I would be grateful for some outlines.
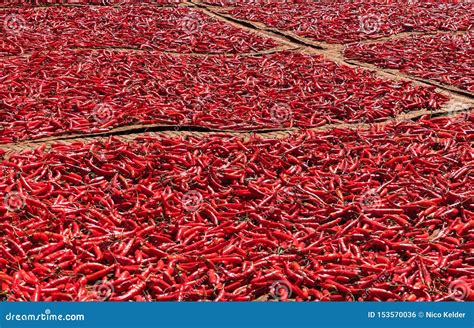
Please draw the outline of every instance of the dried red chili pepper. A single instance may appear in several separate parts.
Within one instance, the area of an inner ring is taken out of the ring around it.
[[[384,42],[369,44],[359,44],[348,46],[344,51],[345,56],[349,58],[375,64],[381,67],[401,70],[403,72],[415,76],[436,81],[445,84],[453,85],[474,93],[474,75],[471,62],[474,55],[474,41],[470,33],[456,35],[444,34],[439,34],[432,36],[413,36]],[[448,52],[450,56],[446,55]]]
[[[238,2],[230,0],[206,0],[205,3],[234,7],[220,11],[238,19],[262,23],[269,27],[292,32],[302,37],[306,37],[316,41],[322,41],[330,43],[346,43],[369,39],[385,37],[403,32],[428,32],[440,30],[445,31],[468,31],[472,26],[471,14],[473,10],[473,4],[465,1],[445,2],[403,3],[403,5],[394,1],[386,2],[382,4],[369,1],[339,2],[336,6],[330,2],[301,1],[249,2]]]
[[[39,9],[28,7],[4,9],[0,12],[0,21],[5,28],[0,37],[0,55],[56,49],[87,48],[125,48],[143,51],[153,50],[183,53],[244,53],[269,49],[278,45],[272,40],[227,24],[196,9],[176,6],[177,7],[143,6],[123,2],[119,9],[111,6],[50,6]],[[84,62],[73,71],[78,74],[89,68],[88,62]],[[68,80],[75,81],[74,76],[67,76]],[[46,86],[50,83],[45,81],[40,84]],[[30,125],[29,129],[36,129],[35,125]],[[33,53],[32,58],[37,57],[38,53]],[[62,126],[62,121],[58,120],[58,126]],[[127,17],[126,23],[122,20]]]
[[[424,109],[438,109],[449,99],[430,88],[422,88],[407,82],[386,80],[375,77],[371,72],[358,70],[326,60],[321,57],[290,52],[283,52],[255,57],[220,57],[172,56],[161,53],[128,53],[103,50],[91,51],[64,51],[39,52],[36,56],[27,58],[11,57],[0,59],[0,68],[6,79],[0,85],[0,96],[3,100],[5,111],[0,111],[0,120],[4,123],[1,142],[67,134],[104,132],[116,127],[137,124],[147,124],[202,127],[221,130],[246,130],[296,127],[314,127],[330,123],[379,121],[408,111]],[[89,157],[90,167],[82,167],[66,159],[69,183],[74,183],[91,170],[98,175],[115,176],[136,175],[142,165],[135,160],[113,167],[106,165],[96,166],[100,158]],[[213,173],[208,179],[215,189],[236,180],[242,181],[245,171],[223,168],[222,172]],[[285,174],[293,174],[302,169],[293,153],[286,154],[292,165],[287,167]],[[202,84],[203,94],[197,97],[207,100],[196,109],[194,87]],[[92,54],[95,59],[87,63],[87,70],[76,73],[70,73],[85,63]],[[139,87],[120,87],[131,79],[142,81]],[[173,160],[188,166],[188,159],[184,156]],[[25,130],[25,123],[34,121],[38,127]],[[157,84],[156,79],[168,81],[170,87]],[[240,193],[260,193],[250,187]],[[255,87],[248,88],[248,78],[254,79]],[[100,76],[90,76],[96,70],[101,72]],[[269,177],[275,174],[262,168]],[[50,62],[56,63],[51,71]],[[221,183],[219,175],[226,178]],[[198,70],[199,75],[189,74]],[[29,86],[31,90],[18,86]],[[248,152],[244,146],[241,151]],[[66,78],[72,74],[75,78]]]
[[[372,129],[356,131],[336,129],[326,132],[307,131],[282,140],[254,138],[246,141],[224,135],[201,138],[142,137],[126,144],[115,139],[89,144],[52,145],[52,150],[12,154],[1,162],[0,190],[6,198],[20,195],[27,206],[11,207],[7,202],[0,214],[0,283],[8,300],[102,300],[98,292],[111,286],[110,300],[252,300],[269,293],[278,299],[315,300],[444,300],[456,298],[454,282],[472,288],[470,248],[474,217],[472,176],[467,168],[473,165],[471,125],[474,119],[472,114],[462,120],[445,118],[390,124],[376,131]],[[118,173],[126,164],[134,167],[134,175]],[[448,148],[440,145],[439,134],[452,140]],[[400,158],[404,165],[398,165],[392,158]],[[463,299],[472,299],[470,292]],[[102,153],[108,160],[100,160]]]

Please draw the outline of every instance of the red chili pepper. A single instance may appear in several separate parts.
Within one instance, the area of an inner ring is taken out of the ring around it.
[[[472,222],[471,181],[459,170],[470,163],[471,122],[445,118],[430,120],[423,118],[416,122],[406,122],[358,131],[337,129],[326,132],[309,131],[281,139],[253,137],[247,140],[227,136],[158,138],[144,137],[125,143],[113,138],[101,142],[54,145],[49,151],[13,154],[1,165],[0,189],[3,195],[18,193],[42,203],[42,207],[8,208],[2,215],[0,246],[0,284],[10,300],[93,300],[97,298],[96,284],[112,285],[115,293],[110,296],[119,300],[252,300],[269,291],[274,281],[287,282],[293,300],[427,300],[444,299],[450,293],[444,283],[469,276]],[[200,193],[196,211],[183,211],[181,198],[191,191]],[[435,141],[440,130],[453,135],[449,154],[458,154],[456,161]],[[105,179],[88,169],[91,160],[98,167],[114,174]],[[42,181],[48,181],[52,189],[39,198],[27,193],[44,188]],[[400,155],[400,148],[409,154],[403,165],[385,162]],[[82,177],[73,183],[65,177],[70,170]],[[133,168],[134,174],[121,173],[125,162]],[[102,151],[108,161],[100,161]],[[437,162],[438,168],[425,166]],[[460,177],[453,182],[453,172]]]
[[[94,281],[103,277],[107,274],[111,272],[115,269],[115,265],[111,265],[113,266],[107,267],[105,268],[85,276],[85,279],[87,282]]]
[[[468,51],[472,48],[470,38],[467,34],[462,35],[440,34],[432,36],[414,36],[383,42],[371,44],[364,44],[352,45],[345,49],[345,55],[350,58],[372,63],[382,67],[386,67],[394,69],[398,69],[405,73],[426,79],[434,80],[444,84],[454,85],[471,92],[474,91],[474,79],[468,68],[468,63],[472,54]],[[451,60],[445,56],[446,51],[456,53],[456,61]],[[437,106],[437,101],[433,99],[429,101],[431,106]],[[426,59],[429,54],[429,60]]]
[[[140,294],[145,288],[147,283],[143,281],[139,281],[126,293],[122,295],[113,297],[109,300],[114,301],[128,301],[132,299],[136,296]]]
[[[314,41],[321,41],[329,43],[353,43],[361,40],[385,37],[402,32],[417,32],[437,30],[462,31],[470,30],[470,23],[465,14],[470,10],[469,4],[462,1],[441,6],[437,3],[427,3],[422,7],[415,4],[405,3],[401,6],[395,2],[388,2],[381,5],[377,3],[368,2],[360,3],[345,2],[338,5],[337,10],[331,2],[261,2],[257,4],[245,2],[240,3],[230,0],[204,0],[205,3],[231,8],[224,8],[219,11],[241,20],[257,22],[273,28],[294,33],[304,38],[308,38]],[[314,88],[321,89],[321,86],[315,85]],[[378,21],[373,21],[376,16]]]

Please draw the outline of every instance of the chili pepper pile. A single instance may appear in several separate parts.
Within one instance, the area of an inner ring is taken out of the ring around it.
[[[384,3],[364,0],[362,1],[338,1],[316,2],[306,1],[300,3],[264,1],[254,4],[243,4],[234,8],[222,10],[222,12],[243,20],[259,22],[265,24],[266,26],[293,32],[300,36],[309,38],[316,41],[324,41],[330,43],[345,43],[368,39],[373,39],[393,35],[401,32],[422,31],[458,31],[472,29],[474,13],[474,3],[468,1],[464,2],[427,2],[419,1],[403,3],[399,1],[384,1]],[[232,5],[233,1],[229,1],[222,4]],[[221,0],[211,3],[219,4]]]
[[[246,139],[217,133],[201,137],[142,136],[127,143],[113,137],[89,143],[52,144],[29,152],[7,153],[0,148],[0,301],[195,301],[310,300],[333,301],[474,301],[474,115],[472,108],[455,117],[429,117],[358,130],[302,131],[284,139],[253,137]],[[178,129],[187,127],[234,131],[317,127],[332,123],[380,122],[404,112],[439,109],[449,100],[446,96],[406,81],[384,80],[367,71],[341,65],[318,56],[289,51],[270,54],[255,53],[279,46],[274,41],[222,22],[195,7],[180,6],[180,1],[94,0],[91,6],[48,6],[49,1],[40,0],[0,11],[0,144],[77,133],[105,132],[117,127],[154,124]],[[221,11],[324,42],[343,43],[386,36],[405,31],[464,31],[472,28],[474,5],[457,1],[446,3],[355,2],[321,3],[304,1],[261,3],[254,1],[207,0],[202,3],[236,6]],[[355,45],[346,49],[346,56],[401,69],[413,75],[437,79],[472,91],[472,42],[460,44],[452,35],[402,39],[378,45]]]
[[[69,5],[80,6],[95,5],[110,6],[133,5],[139,5],[144,4],[148,5],[152,4],[161,5],[166,5],[166,6],[183,4],[187,0],[34,0],[30,1],[20,0],[10,0],[6,3],[0,3],[0,8],[5,7],[33,7],[37,6],[60,5]]]
[[[367,44],[357,44],[349,46],[345,49],[345,56],[352,59],[355,59],[375,64],[382,67],[397,69],[408,74],[441,82],[447,84],[454,85],[474,93],[474,40],[470,34],[454,35],[441,34],[433,36],[416,36],[379,43]]]
[[[474,300],[473,264],[474,202],[473,113],[452,119],[442,118],[402,123],[360,131],[335,129],[326,133],[305,132],[283,140],[253,138],[247,141],[220,135],[203,138],[161,138],[143,137],[127,144],[113,139],[89,144],[54,145],[47,153],[43,148],[30,152],[16,154],[1,163],[0,189],[6,205],[0,208],[0,283],[3,298],[9,300],[225,300],[234,301],[253,300],[263,295],[276,295],[281,299],[341,301],[346,300]]]
[[[114,127],[137,123],[203,127],[215,129],[244,130],[297,126],[311,127],[338,122],[373,122],[405,112],[422,109],[439,109],[448,97],[435,92],[433,88],[425,88],[403,81],[393,81],[377,78],[371,72],[354,69],[314,56],[290,52],[283,52],[256,57],[192,56],[175,56],[158,53],[140,53],[101,51],[34,52],[30,57],[0,58],[0,69],[4,74],[0,88],[0,96],[3,101],[0,112],[0,123],[3,131],[0,143],[72,133],[85,133],[106,131]]]
[[[122,47],[149,50],[208,53],[243,53],[268,49],[277,46],[273,41],[224,23],[195,9],[178,7],[136,6],[125,5],[120,7],[100,6],[74,7],[56,6],[42,8],[19,8],[0,11],[0,24],[2,31],[0,38],[0,54],[16,54],[36,50],[66,48]]]

